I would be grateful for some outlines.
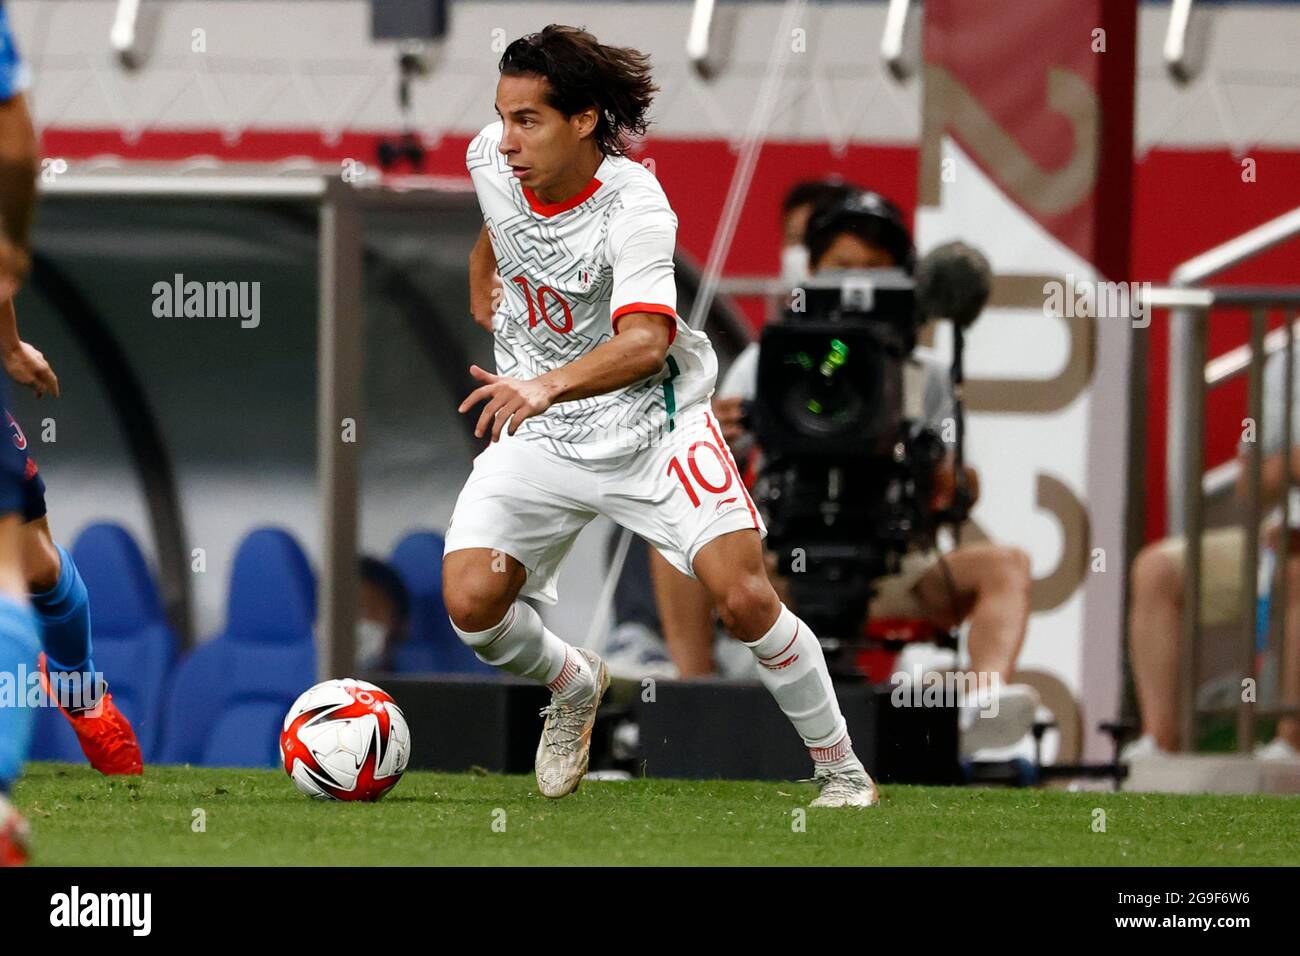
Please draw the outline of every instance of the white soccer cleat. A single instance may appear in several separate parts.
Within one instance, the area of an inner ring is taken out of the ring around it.
[[[877,789],[870,775],[864,769],[854,769],[842,771],[833,771],[819,768],[815,773],[813,781],[821,790],[821,794],[810,803],[810,807],[871,807],[879,805],[879,797]]]
[[[572,704],[561,703],[553,697],[551,704],[540,711],[545,721],[535,760],[536,776],[540,793],[551,799],[561,798],[575,791],[588,769],[591,736],[597,710],[610,682],[608,669],[599,656],[589,650],[578,649],[588,663],[595,678],[595,691],[588,700]]]

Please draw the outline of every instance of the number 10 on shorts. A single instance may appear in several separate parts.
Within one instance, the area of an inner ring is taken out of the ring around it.
[[[695,508],[700,507],[701,501],[694,485],[717,495],[728,489],[732,481],[732,473],[725,455],[713,444],[704,440],[693,442],[686,454],[690,475],[689,479],[677,455],[669,461],[667,470],[669,474],[675,474]],[[701,447],[706,448],[721,468],[723,477],[721,485],[717,485],[709,481],[702,473],[697,462],[698,451]]]

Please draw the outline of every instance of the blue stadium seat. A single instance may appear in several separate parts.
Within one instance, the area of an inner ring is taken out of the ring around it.
[[[411,603],[410,635],[396,653],[396,671],[403,673],[420,672],[482,674],[496,674],[495,669],[479,660],[461,641],[451,626],[442,597],[442,566],[444,550],[444,536],[431,531],[416,531],[406,535],[394,549],[390,561],[408,590]]]
[[[138,545],[124,528],[114,523],[94,523],[83,530],[70,551],[85,583],[90,597],[94,661],[109,681],[115,702],[131,722],[137,734],[146,762],[156,755],[159,740],[164,684],[175,660],[177,640],[165,618],[158,592]],[[55,708],[43,708],[37,717],[32,753],[34,759],[81,762],[85,759],[65,718]]]
[[[283,718],[293,701],[316,681],[316,658],[313,635],[316,606],[315,580],[303,550],[284,530],[265,528],[249,533],[238,550],[231,575],[226,630],[190,653],[178,667],[169,692],[161,762],[244,767],[276,766],[278,758],[278,736]]]

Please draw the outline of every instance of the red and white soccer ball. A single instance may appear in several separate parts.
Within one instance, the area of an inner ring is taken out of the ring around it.
[[[375,685],[349,678],[325,681],[307,690],[297,699],[284,719],[279,748],[285,770],[300,791],[314,798],[348,801],[375,801],[400,781],[409,760],[410,734],[404,715],[391,696]]]

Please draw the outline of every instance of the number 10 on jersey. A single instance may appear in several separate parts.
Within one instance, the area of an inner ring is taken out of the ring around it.
[[[573,327],[573,317],[569,305],[554,288],[544,285],[537,288],[535,296],[525,276],[516,276],[511,280],[520,286],[528,306],[528,323],[530,328],[534,328],[538,322],[538,313],[543,322],[553,330],[559,333],[569,333]],[[562,326],[553,321],[549,313],[547,299],[548,293],[552,298],[554,303],[558,303],[563,312],[564,317]]]

